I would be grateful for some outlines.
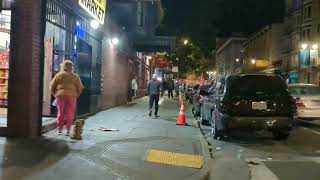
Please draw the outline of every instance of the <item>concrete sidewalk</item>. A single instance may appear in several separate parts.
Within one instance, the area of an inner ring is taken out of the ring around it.
[[[51,131],[45,134],[44,137],[34,140],[11,140],[4,138],[0,140],[2,156],[0,175],[0,180],[13,180],[17,179],[38,180],[55,180],[59,179],[78,180],[86,180],[90,179],[99,180],[129,179],[146,180],[158,180],[202,179],[206,179],[208,176],[210,158],[207,147],[197,126],[175,126],[176,120],[179,110],[179,105],[178,101],[166,99],[161,104],[158,118],[147,116],[147,98],[142,98],[129,105],[114,108],[97,114],[88,119],[84,128],[83,136],[83,140],[79,141],[74,141],[63,135],[60,136],[56,135],[56,131]],[[204,155],[205,163],[203,169],[193,169],[160,164],[150,163],[144,161],[150,149],[154,149],[196,155]],[[120,131],[107,132],[99,130],[100,127],[117,129]],[[193,124],[193,119],[188,112],[189,124]]]

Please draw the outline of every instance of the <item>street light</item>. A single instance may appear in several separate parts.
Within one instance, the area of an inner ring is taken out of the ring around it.
[[[90,24],[93,29],[97,29],[99,26],[99,22],[96,20],[92,20],[90,23]]]
[[[256,62],[255,58],[254,60],[253,58],[251,61],[251,64],[255,64]]]
[[[301,48],[302,46],[302,49],[306,49],[308,46],[308,44],[302,44]]]
[[[312,46],[313,50],[317,50],[318,48],[318,44],[315,44]]]
[[[241,60],[238,58],[234,61],[239,62]]]
[[[114,37],[111,41],[113,45],[117,45],[119,43],[119,39],[116,37]]]
[[[186,39],[186,40],[183,41],[183,44],[186,45],[190,42]]]

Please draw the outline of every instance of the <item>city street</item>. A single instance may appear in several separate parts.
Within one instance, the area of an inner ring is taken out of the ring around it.
[[[307,122],[299,123],[298,127],[294,130],[287,141],[278,141],[272,140],[272,136],[266,133],[246,134],[234,134],[220,141],[213,140],[211,133],[211,128],[207,126],[202,126],[202,129],[208,141],[212,148],[213,161],[213,165],[211,173],[211,179],[246,180],[302,180],[300,179],[316,180],[320,179],[320,130],[319,121],[312,124]]]
[[[178,100],[163,98],[160,102],[159,117],[148,117],[148,97],[136,100],[129,104],[113,108],[109,110],[101,112],[87,119],[82,134],[83,140],[72,140],[66,136],[64,131],[62,135],[57,135],[57,130],[50,131],[41,138],[35,139],[14,139],[0,138],[1,163],[0,172],[0,180],[55,180],[59,179],[78,180],[86,180],[90,179],[99,180],[115,180],[126,179],[149,180],[164,179],[168,180],[185,179],[204,179],[208,176],[209,168],[209,164],[211,160],[207,146],[199,128],[191,115],[190,110],[187,110],[187,121],[190,126],[177,126],[176,122],[180,107]],[[198,169],[155,163],[147,162],[146,158],[151,149],[191,155],[198,155],[204,158],[203,164],[202,168]],[[106,131],[100,129],[110,129]]]

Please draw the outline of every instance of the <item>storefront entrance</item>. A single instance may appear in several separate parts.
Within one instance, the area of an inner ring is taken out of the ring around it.
[[[78,40],[77,45],[77,52],[75,62],[75,71],[79,76],[84,86],[85,87],[91,87],[92,79],[92,48],[89,44],[82,40]],[[90,113],[90,97],[91,93],[89,88],[84,88],[84,90],[78,101],[77,114],[80,115],[86,114]]]

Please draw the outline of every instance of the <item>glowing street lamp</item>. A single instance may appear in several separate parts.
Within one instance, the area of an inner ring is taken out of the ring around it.
[[[111,41],[113,45],[118,45],[119,41],[120,40],[116,37],[114,37]]]
[[[307,49],[308,45],[309,44],[302,44],[301,48],[302,46],[302,49]]]
[[[255,59],[251,59],[251,64],[255,64],[256,62],[256,60]]]
[[[240,62],[240,59],[238,58],[234,61],[239,62]]]
[[[318,48],[318,44],[314,44],[312,47],[313,50],[317,50]]]
[[[90,23],[90,24],[93,29],[97,29],[99,26],[99,22],[96,20],[92,20]],[[78,23],[78,22],[77,21],[77,23]]]
[[[189,42],[186,38],[183,42],[184,45],[187,45]]]

